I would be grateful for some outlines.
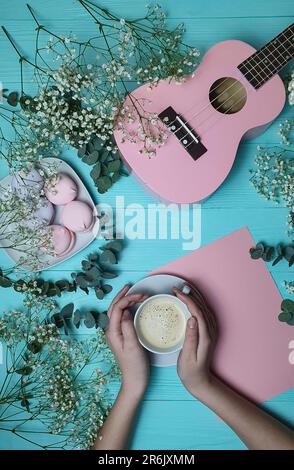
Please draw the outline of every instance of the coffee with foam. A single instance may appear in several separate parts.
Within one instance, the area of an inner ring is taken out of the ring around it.
[[[150,346],[156,349],[168,349],[173,347],[180,343],[184,336],[186,322],[185,315],[176,301],[168,297],[152,298],[145,303],[139,313],[137,321],[137,326],[140,337],[144,339]]]

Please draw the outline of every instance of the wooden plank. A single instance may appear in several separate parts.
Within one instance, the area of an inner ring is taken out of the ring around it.
[[[162,0],[160,3],[171,18],[199,18],[203,19],[207,18],[222,19],[232,18],[257,17],[264,18],[273,16],[278,17],[289,16],[293,15],[293,2],[290,0],[279,0],[278,6],[276,0],[269,0],[265,3],[261,1],[256,2],[239,0],[232,2],[229,0],[223,0],[219,2],[215,0],[208,0],[204,3],[200,1],[193,1],[185,0],[181,2],[177,0]],[[73,0],[63,0],[61,8],[60,0],[51,0],[49,9],[47,0],[40,0],[36,1],[32,0],[30,4],[35,10],[42,21],[47,18],[52,18],[54,21],[68,17],[74,20],[84,21],[88,17],[86,12]],[[132,18],[144,14],[146,2],[145,0],[113,0],[104,2],[104,5],[119,16],[128,17]],[[17,18],[23,22],[28,21],[29,15],[25,7],[26,0],[11,0],[8,2],[4,2],[1,6],[1,16],[3,20]]]

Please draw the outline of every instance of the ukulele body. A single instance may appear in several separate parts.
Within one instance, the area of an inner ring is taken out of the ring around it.
[[[160,81],[156,87],[150,87],[147,83],[131,93],[138,99],[144,99],[144,108],[151,113],[160,113],[171,105],[198,134],[207,151],[195,161],[190,155],[179,140],[171,133],[165,143],[156,149],[156,156],[152,158],[139,153],[141,146],[126,141],[122,144],[120,131],[116,130],[114,134],[119,149],[127,165],[148,190],[161,200],[182,203],[198,202],[208,197],[221,185],[231,170],[241,137],[254,137],[263,130],[282,111],[285,101],[285,90],[283,82],[277,74],[258,89],[254,88],[239,70],[237,66],[256,51],[246,43],[235,39],[218,43],[208,50],[193,77],[189,77],[181,85],[166,80]],[[232,113],[220,112],[210,94],[216,86],[217,80],[230,77],[240,82],[246,97],[241,109]]]

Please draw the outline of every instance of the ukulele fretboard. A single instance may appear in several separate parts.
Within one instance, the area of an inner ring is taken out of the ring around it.
[[[292,24],[271,41],[242,62],[238,67],[241,72],[256,90],[270,79],[270,78],[276,74],[294,57],[294,24]]]

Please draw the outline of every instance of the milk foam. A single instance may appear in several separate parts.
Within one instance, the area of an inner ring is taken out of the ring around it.
[[[165,349],[172,347],[178,344],[184,336],[186,320],[184,314],[177,303],[168,298],[157,298],[155,299],[150,299],[142,308],[138,316],[138,326],[141,337],[147,341],[152,346],[156,348]]]

